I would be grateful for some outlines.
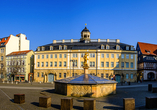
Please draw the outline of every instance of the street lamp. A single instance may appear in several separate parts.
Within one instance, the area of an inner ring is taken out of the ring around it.
[[[74,66],[76,66],[75,63],[76,62],[78,61],[76,60],[70,60],[70,62],[73,62],[73,75],[74,73]]]

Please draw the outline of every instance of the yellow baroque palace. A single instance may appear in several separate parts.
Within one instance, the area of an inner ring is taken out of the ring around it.
[[[53,43],[41,46],[38,47],[34,54],[35,55],[34,76],[34,81],[37,82],[46,82],[44,83],[51,82],[61,79],[71,77],[77,75],[83,74],[84,72],[83,66],[84,62],[83,58],[85,53],[89,53],[88,59],[88,67],[89,65],[88,74],[90,74],[95,75],[99,77],[116,80],[118,82],[126,82],[130,81],[131,82],[135,82],[137,79],[137,52],[133,46],[128,44],[120,43],[120,39],[90,39],[90,32],[86,27],[82,30],[81,34],[81,38],[80,39],[60,40],[53,40]]]

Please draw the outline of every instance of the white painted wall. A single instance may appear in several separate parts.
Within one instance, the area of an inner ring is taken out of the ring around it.
[[[10,34],[10,38],[7,44],[6,45],[6,55],[12,52],[16,51],[20,51],[29,50],[30,45],[30,41],[26,39],[26,35],[22,34],[19,34],[19,37],[11,35]],[[20,45],[20,49],[19,47]]]
[[[10,34],[10,38],[7,44],[6,45],[6,55],[14,51],[19,51],[19,38],[15,36],[11,35]]]
[[[19,39],[20,43],[19,41],[20,46],[20,50],[18,51],[29,50],[29,47],[30,41],[26,39],[26,35],[22,34],[20,34]]]

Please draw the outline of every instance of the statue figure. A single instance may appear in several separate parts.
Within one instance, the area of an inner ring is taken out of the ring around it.
[[[90,54],[86,53],[85,54],[83,58],[84,58],[84,66],[88,66],[87,61],[88,60],[90,60],[86,57]]]

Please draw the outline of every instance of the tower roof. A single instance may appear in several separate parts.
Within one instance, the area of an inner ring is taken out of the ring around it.
[[[86,26],[82,31],[83,32],[90,32],[87,28]]]

